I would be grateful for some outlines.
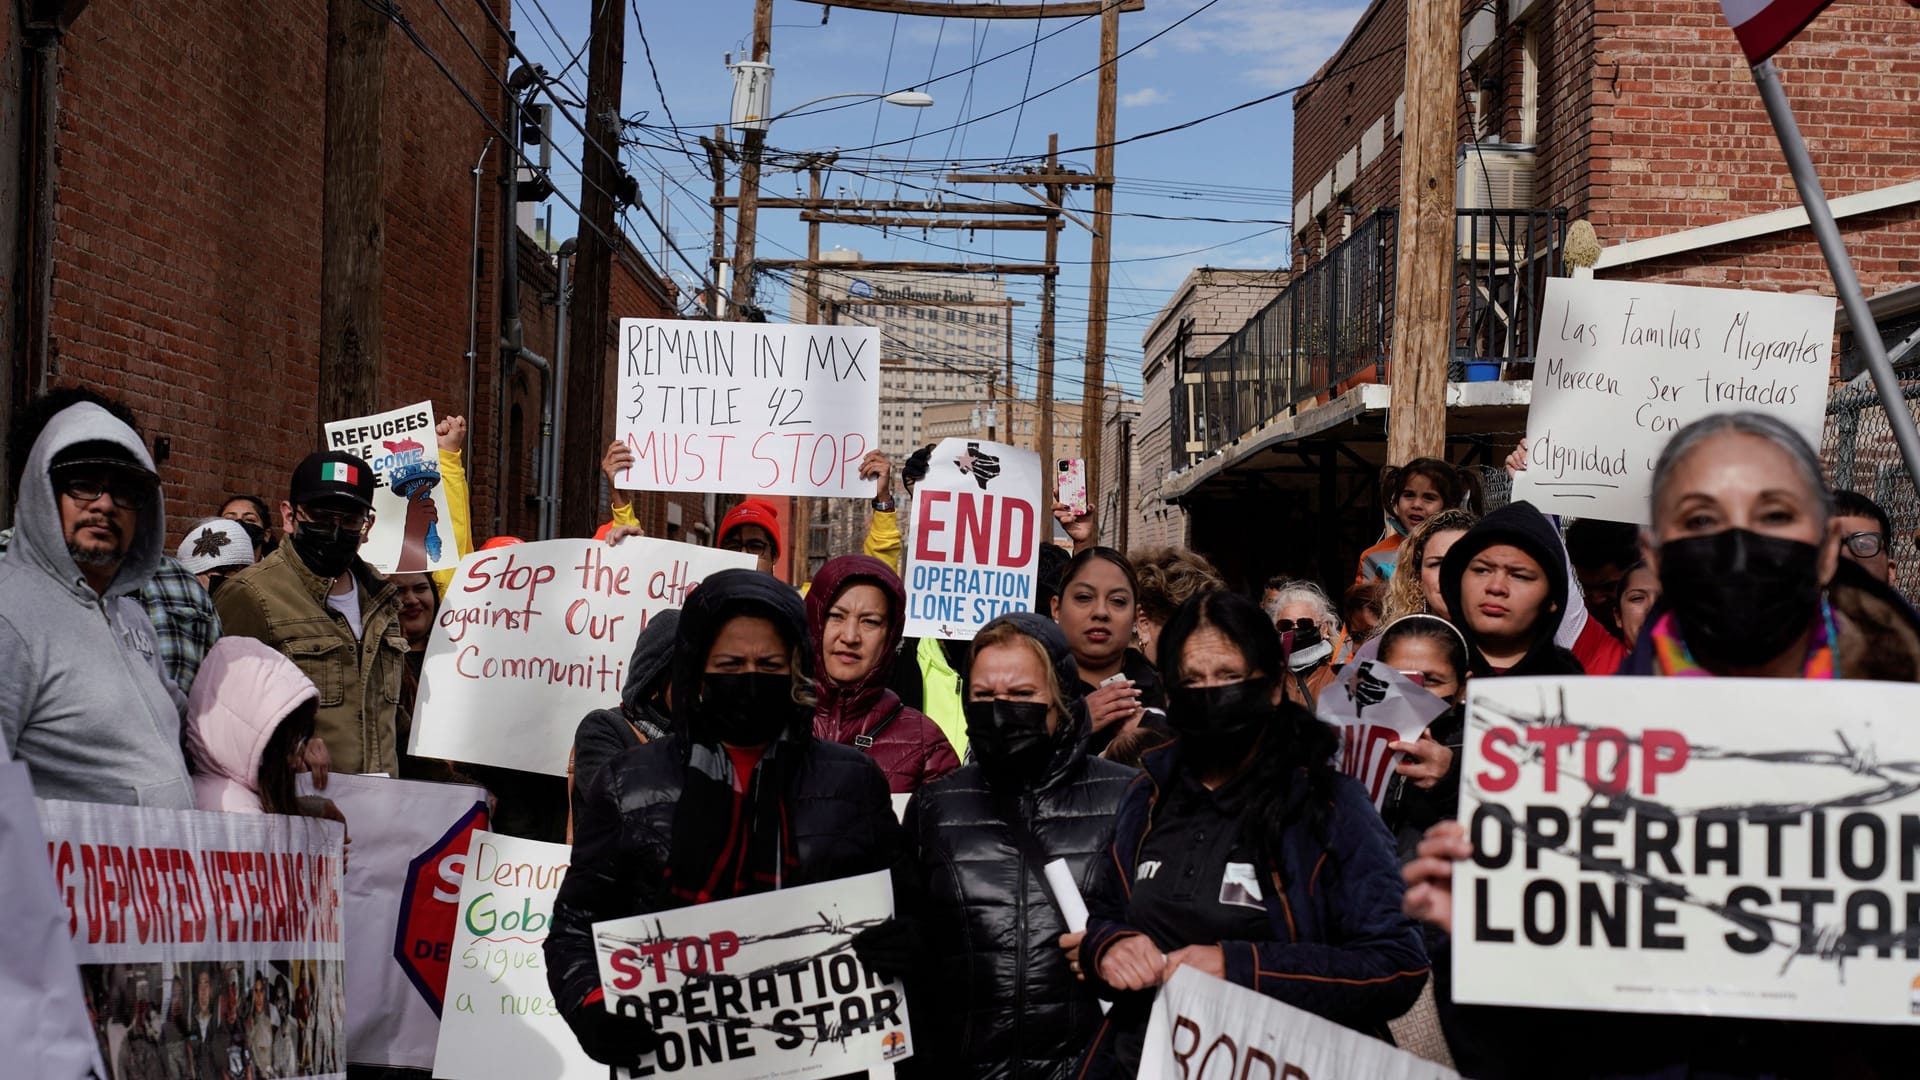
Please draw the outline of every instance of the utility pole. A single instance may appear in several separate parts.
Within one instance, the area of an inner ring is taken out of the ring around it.
[[[725,129],[716,125],[711,140],[702,136],[701,143],[707,154],[710,172],[714,179],[713,222],[711,241],[710,274],[713,292],[706,309],[716,320],[729,313],[722,307],[721,284],[726,263],[724,246],[725,236],[725,158],[722,150],[725,145]]]
[[[1105,359],[1112,240],[1116,123],[1118,89],[1119,7],[1111,4],[1101,11],[1100,62],[1097,101],[1093,228],[1086,355],[1084,366],[1081,427],[1087,490],[1096,503],[1100,493],[1101,435],[1103,431]]]
[[[1439,0],[1408,0],[1405,69],[1406,111],[1402,159],[1398,257],[1391,352],[1388,463],[1401,464],[1418,457],[1445,455],[1447,367],[1451,351],[1452,280],[1456,231],[1454,173],[1460,45],[1460,5]]]
[[[731,314],[738,320],[744,320],[753,303],[754,255],[761,162],[766,136],[764,126],[747,128],[744,133],[735,243]],[[756,0],[753,30],[752,60],[761,63],[769,62],[771,48],[772,0]]]
[[[620,242],[613,192],[620,189],[621,171],[617,162],[625,36],[625,4],[595,4],[590,28],[585,113],[585,146],[582,151],[581,226],[572,275],[574,295],[568,338],[571,361],[562,390],[571,422],[558,434],[560,483],[552,495],[560,500],[557,536],[591,536],[600,519],[601,476],[590,464],[600,461],[606,435],[603,425],[608,403],[610,324],[610,289],[615,243]]]
[[[382,147],[385,45],[389,19],[361,0],[328,0],[323,169],[321,315],[318,406],[322,421],[368,414],[378,410],[383,354],[384,169]]]
[[[791,582],[797,586],[810,580],[810,539],[814,500],[798,495],[794,500],[792,536],[790,544],[793,556]],[[805,281],[806,305],[806,325],[813,325],[819,321],[820,287],[818,264],[820,253],[820,222],[814,221],[807,224],[808,237],[807,258],[815,267],[807,270]],[[821,173],[818,164],[809,168],[809,190],[811,199],[817,201],[821,195]]]
[[[1053,475],[1054,459],[1053,431],[1055,422],[1054,391],[1055,344],[1054,339],[1055,294],[1059,233],[1051,229],[1046,236],[1045,264],[1054,270],[1043,278],[1041,314],[1038,347],[1038,368],[1036,394],[1040,415],[1037,447],[1041,461],[1043,481]],[[1058,134],[1049,134],[1047,169],[1050,178],[1058,174]],[[1065,184],[1050,181],[1046,186],[1047,201],[1056,206],[1061,206],[1065,193]],[[1052,530],[1046,529],[1042,535],[1050,539]]]

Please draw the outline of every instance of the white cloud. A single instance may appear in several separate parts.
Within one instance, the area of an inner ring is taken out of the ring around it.
[[[1157,88],[1149,86],[1122,95],[1119,100],[1121,106],[1131,108],[1162,104],[1170,100],[1170,96]]]
[[[1244,59],[1240,79],[1259,86],[1277,89],[1303,83],[1340,45],[1365,10],[1366,3],[1350,0],[1314,3],[1303,0],[1227,0],[1154,43],[1182,53],[1203,53]]]

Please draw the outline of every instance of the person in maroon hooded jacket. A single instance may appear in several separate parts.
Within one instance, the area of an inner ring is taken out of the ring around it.
[[[919,710],[906,706],[888,684],[905,619],[905,596],[900,579],[883,561],[864,555],[846,555],[829,560],[815,576],[806,601],[809,631],[818,658],[814,734],[821,739],[864,750],[882,768],[895,795],[914,793],[923,784],[958,769],[960,763],[943,731]]]

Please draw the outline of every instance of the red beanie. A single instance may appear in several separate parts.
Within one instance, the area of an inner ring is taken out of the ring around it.
[[[761,499],[749,498],[728,512],[723,518],[716,542],[720,547],[724,545],[729,534],[741,526],[756,525],[763,527],[773,539],[775,548],[774,553],[778,557],[781,544],[777,510],[773,504]]]

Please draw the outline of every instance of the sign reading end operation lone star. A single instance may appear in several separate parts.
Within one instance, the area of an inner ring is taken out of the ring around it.
[[[1039,458],[1035,453],[992,442],[953,438],[942,440],[931,457],[927,477],[915,487],[906,579],[908,611],[905,635],[970,641],[991,620],[1009,612],[1033,610],[1041,530],[1051,530],[1051,518],[1038,502],[1041,487]]]

